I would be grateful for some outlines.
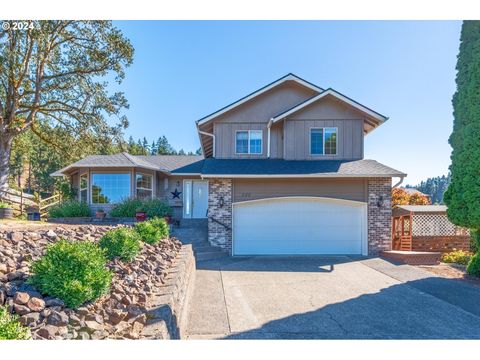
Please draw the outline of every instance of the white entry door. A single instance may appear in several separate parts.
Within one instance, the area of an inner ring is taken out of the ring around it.
[[[208,200],[208,181],[200,180],[184,180],[184,218],[207,218]]]
[[[289,198],[266,199],[235,203],[233,207],[233,255],[254,255],[327,254],[367,254],[367,231],[366,204],[361,202],[323,198],[295,197]]]

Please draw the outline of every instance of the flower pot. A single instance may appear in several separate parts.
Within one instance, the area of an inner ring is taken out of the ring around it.
[[[169,223],[169,225],[173,223],[173,220],[171,215],[166,215],[164,218],[167,223],[168,225]]]
[[[147,216],[145,212],[136,212],[136,213],[135,217],[137,222],[147,221],[145,220],[147,220]]]
[[[14,217],[13,210],[12,208],[0,208],[0,219],[12,219]]]
[[[97,210],[96,213],[96,218],[99,219],[103,219],[106,215],[106,214],[102,209],[101,211]]]

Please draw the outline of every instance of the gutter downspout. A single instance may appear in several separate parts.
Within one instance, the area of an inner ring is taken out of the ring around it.
[[[213,141],[213,152],[212,156],[215,157],[215,135],[211,133],[203,132],[205,131],[198,130],[199,134],[200,134],[212,137]]]
[[[400,179],[396,184],[392,186],[392,189],[397,187],[402,184],[405,177],[406,176],[402,176],[401,178],[400,176]]]
[[[267,127],[267,158],[270,158],[270,151],[271,133],[271,126],[273,123],[273,118],[268,122]]]

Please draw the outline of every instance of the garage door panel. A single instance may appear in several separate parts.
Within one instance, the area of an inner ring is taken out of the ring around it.
[[[272,199],[234,204],[233,228],[234,250],[234,255],[269,254],[361,254],[365,227],[365,205],[362,203],[319,198],[289,198],[285,199]]]

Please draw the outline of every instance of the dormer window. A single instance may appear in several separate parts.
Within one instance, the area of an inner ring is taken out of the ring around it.
[[[337,151],[337,128],[312,128],[310,131],[310,151],[311,155],[336,155]]]
[[[236,154],[262,154],[262,150],[263,146],[262,143],[262,139],[263,135],[262,130],[244,130],[236,132]]]

